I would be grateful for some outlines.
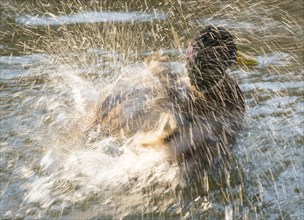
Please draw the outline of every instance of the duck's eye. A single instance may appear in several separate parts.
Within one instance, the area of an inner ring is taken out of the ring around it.
[[[231,55],[231,59],[233,60],[237,60],[237,56],[236,52],[232,52]]]

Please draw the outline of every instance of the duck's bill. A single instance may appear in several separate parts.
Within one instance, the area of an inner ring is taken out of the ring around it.
[[[242,52],[239,52],[238,50],[237,55],[237,63],[240,64],[248,66],[254,66],[258,65],[258,62],[256,58],[246,54]]]

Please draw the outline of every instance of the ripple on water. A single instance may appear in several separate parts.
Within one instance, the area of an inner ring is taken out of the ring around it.
[[[48,16],[31,16],[29,15],[19,16],[15,19],[18,24],[26,26],[48,26],[46,25],[55,26],[67,24],[86,23],[111,22],[148,22],[154,20],[162,20],[166,19],[167,15],[163,12],[154,12],[150,13],[136,12],[114,12],[104,11],[100,12],[94,11],[88,11],[86,12],[80,12],[75,14],[65,15],[55,15],[51,14]]]

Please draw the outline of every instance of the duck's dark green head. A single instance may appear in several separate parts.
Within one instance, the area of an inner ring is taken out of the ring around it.
[[[216,82],[222,78],[225,73],[226,68],[237,61],[237,49],[232,36],[225,28],[221,27],[208,26],[200,32],[199,36],[191,43],[188,49],[187,54],[187,65],[189,77],[191,81],[192,85],[196,87],[201,90],[206,90],[213,86]]]

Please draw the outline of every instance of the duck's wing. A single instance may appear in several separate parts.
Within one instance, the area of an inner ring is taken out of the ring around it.
[[[156,130],[160,127],[159,123],[166,117],[168,106],[168,97],[160,82],[159,78],[149,71],[142,69],[132,73],[128,73],[119,78],[112,86],[112,87],[108,92],[103,95],[101,103],[99,106],[97,121],[101,126],[104,132],[110,135],[118,136],[119,135],[124,135],[128,136],[133,135],[138,132],[146,132],[152,130]]]

